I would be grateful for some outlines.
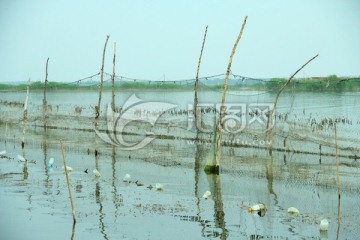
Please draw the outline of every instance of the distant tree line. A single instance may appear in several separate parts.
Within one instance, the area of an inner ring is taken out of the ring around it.
[[[314,91],[318,92],[321,91],[360,91],[360,77],[347,78],[331,75],[326,77],[320,77],[293,79],[287,86],[285,91],[293,90],[300,91]],[[194,82],[187,82],[183,84],[163,81],[164,82],[152,82],[136,81],[132,82],[128,81],[120,81],[115,84],[115,90],[130,90],[134,89],[149,90],[188,90],[190,91],[194,89]],[[272,78],[272,79],[252,84],[248,84],[244,82],[239,81],[235,84],[229,85],[229,90],[249,90],[268,91],[275,92],[279,90],[288,79],[283,78]],[[47,90],[98,90],[99,86],[95,81],[90,84],[83,84],[55,82],[47,82]],[[0,84],[0,91],[17,91],[26,90],[26,84]],[[207,84],[204,82],[200,87],[200,91],[216,91],[223,89],[223,84]],[[44,87],[44,82],[39,81],[31,83],[30,88],[33,90],[42,90]],[[111,85],[107,84],[103,86],[104,91],[111,89]]]

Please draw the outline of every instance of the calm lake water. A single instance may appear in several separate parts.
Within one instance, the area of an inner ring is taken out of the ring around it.
[[[156,138],[149,144],[135,151],[124,150],[106,143],[98,137],[93,129],[94,107],[98,100],[97,92],[48,92],[47,101],[51,108],[48,113],[47,129],[41,127],[43,92],[30,93],[25,136],[21,122],[23,107],[13,103],[24,103],[26,92],[0,92],[0,152],[6,149],[6,153],[0,160],[0,239],[235,239],[355,239],[359,236],[360,190],[359,136],[360,132],[359,112],[360,108],[360,93],[283,93],[276,109],[275,135],[271,143],[280,149],[269,152],[268,146],[224,146],[222,150],[221,171],[219,175],[206,175],[203,169],[212,154],[211,134],[203,136],[211,141],[197,141],[190,140],[194,133],[187,129],[190,115],[183,114],[193,102],[193,92],[160,92],[136,92],[136,96],[144,102],[170,103],[177,106],[159,118],[159,124],[167,123],[166,127],[151,128],[153,132],[176,137]],[[274,102],[274,94],[262,92],[229,92],[226,103],[239,104],[248,111],[252,104],[266,104]],[[67,164],[73,168],[70,177],[75,205],[77,224],[73,226],[69,196],[64,173],[60,144],[60,139],[64,141]],[[199,101],[203,107],[215,107],[221,98],[221,92],[200,92]],[[337,134],[339,169],[341,184],[340,201],[338,197],[334,128],[331,121],[337,121]],[[265,203],[267,210],[264,216],[248,212],[247,208],[258,203]],[[116,99],[116,106],[122,106],[134,92],[119,92]],[[110,102],[110,92],[104,92],[101,116],[105,120],[106,104]],[[319,222],[326,217],[330,223],[328,232],[319,232]],[[287,213],[288,207],[297,207],[301,213],[293,216]],[[205,113],[203,119],[208,123],[212,121],[212,116]],[[92,171],[96,168],[100,171],[102,177],[96,178]],[[125,174],[131,174],[130,183],[122,181]],[[207,200],[202,197],[206,190],[213,194]],[[52,169],[47,167],[50,157],[55,159]],[[164,185],[163,190],[159,191],[155,189],[156,182]],[[24,156],[29,162],[18,161],[18,155]],[[20,147],[24,136],[25,148]],[[68,126],[59,128],[53,127],[62,124]],[[262,133],[251,134],[250,139]],[[142,182],[139,187],[134,181]],[[107,127],[104,121],[100,127]]]

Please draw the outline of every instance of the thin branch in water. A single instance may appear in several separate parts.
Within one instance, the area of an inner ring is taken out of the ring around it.
[[[279,90],[276,96],[273,107],[269,112],[269,114],[267,124],[267,130],[268,132],[271,131],[273,125],[273,121],[272,117],[276,108],[279,97],[281,93],[290,82],[295,76],[299,71],[300,71],[307,65],[312,61],[320,55],[318,54],[316,55],[310,59],[297,70],[295,72],[286,82]]]
[[[335,239],[339,239],[339,237],[341,218],[341,181],[339,171],[339,163],[338,150],[337,133],[337,127],[336,122],[334,126],[335,136],[336,156],[336,172],[337,180],[338,198],[338,219],[337,234],[337,238]]]
[[[67,185],[69,193],[69,197],[70,199],[72,212],[73,220],[73,224],[77,223],[76,222],[75,208],[73,198],[71,189],[71,185],[67,168],[66,160],[64,150],[64,145],[62,140],[60,140],[62,153],[63,160],[64,166],[64,170],[66,178]]]
[[[44,82],[44,93],[43,104],[44,110],[47,106],[46,91],[47,84],[48,80],[48,66],[49,58],[48,56],[46,63],[45,79]]]
[[[203,51],[205,44],[207,34],[208,26],[206,26],[206,27],[203,39],[202,45],[198,62],[196,78],[194,88],[194,107],[193,105],[194,119],[195,127],[197,130],[197,118],[198,120],[197,112],[198,98],[197,94],[198,88],[199,74],[200,68],[203,52]]]
[[[222,96],[219,119],[217,126],[218,126],[217,130],[217,134],[218,138],[216,144],[216,153],[215,157],[216,165],[218,168],[220,164],[221,152],[221,148],[222,132],[224,128],[223,123],[223,118],[225,114],[225,104],[226,94],[228,86],[229,77],[231,70],[232,61],[236,51],[237,46],[242,36],[247,20],[247,15],[244,20],[236,41],[234,45],[230,56],[226,73],[225,82]]]
[[[95,107],[95,119],[97,119],[99,117],[100,113],[100,109],[102,93],[103,82],[104,68],[105,56],[106,48],[108,41],[108,40],[110,36],[108,34],[104,45],[104,46],[102,58],[101,76],[99,87],[99,98],[97,107]]]
[[[26,128],[27,118],[28,108],[27,110],[28,105],[28,101],[30,89],[30,79],[29,77],[27,88],[26,96],[24,104],[23,117],[23,121],[22,119],[23,125],[23,134],[22,142],[21,144],[23,150],[25,146],[25,140]]]

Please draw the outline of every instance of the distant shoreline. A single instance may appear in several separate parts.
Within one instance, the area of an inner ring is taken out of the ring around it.
[[[289,83],[285,89],[285,91],[289,91],[326,92],[355,92],[360,91],[360,77],[346,78],[341,78],[334,75],[321,78],[310,78],[294,79]],[[194,84],[178,84],[170,82],[135,82],[126,81],[122,82],[116,82],[114,87],[115,91],[132,91],[136,90],[147,91],[194,91]],[[228,91],[258,91],[277,92],[285,83],[288,79],[280,78],[274,78],[268,81],[260,82],[250,84],[237,81],[229,82]],[[85,85],[70,83],[52,82],[48,82],[46,86],[47,91],[99,91],[99,84]],[[0,84],[0,92],[22,91],[26,91],[27,87],[27,84]],[[199,91],[222,91],[225,86],[222,84],[207,84],[207,81],[200,80]],[[30,89],[33,91],[42,91],[44,88],[44,83],[39,81],[30,84]],[[105,86],[103,84],[103,91],[110,91],[112,88],[107,81]]]

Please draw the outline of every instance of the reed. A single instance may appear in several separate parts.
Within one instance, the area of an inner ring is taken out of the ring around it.
[[[69,195],[71,206],[72,211],[73,223],[74,224],[76,223],[76,219],[75,208],[74,202],[71,189],[71,185],[68,172],[66,165],[67,167],[66,160],[64,150],[64,145],[62,140],[60,140],[62,153],[64,168],[64,170],[66,178],[67,185],[69,193]]]

